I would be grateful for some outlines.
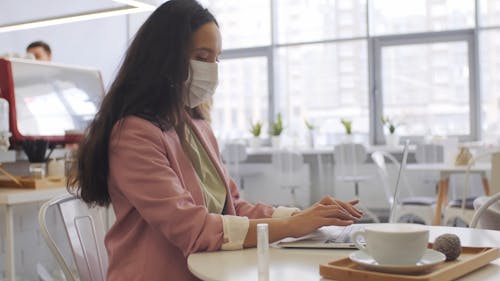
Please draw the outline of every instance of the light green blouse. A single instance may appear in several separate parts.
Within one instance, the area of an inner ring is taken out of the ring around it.
[[[226,188],[209,156],[197,137],[190,127],[187,125],[186,132],[186,139],[187,145],[186,150],[193,166],[196,172],[204,193],[206,206],[210,213],[214,213],[221,214],[225,205],[226,195]]]

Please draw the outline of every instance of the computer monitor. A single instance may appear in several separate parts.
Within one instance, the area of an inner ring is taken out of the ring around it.
[[[8,58],[0,58],[0,86],[1,94],[9,103],[10,130],[14,140],[23,140],[27,138],[44,138],[50,141],[66,143],[75,141],[79,134],[83,133],[90,121],[94,118],[104,94],[104,88],[100,71],[96,69],[35,61],[31,60]]]

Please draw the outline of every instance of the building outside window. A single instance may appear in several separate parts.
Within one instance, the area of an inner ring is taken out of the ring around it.
[[[463,140],[488,140],[496,142],[500,135],[498,121],[500,106],[500,0],[477,0],[465,0],[418,0],[410,1],[388,0],[249,0],[227,1],[202,0],[202,4],[208,7],[218,18],[223,38],[223,52],[220,63],[221,75],[220,87],[214,98],[212,125],[218,137],[224,139],[249,136],[250,122],[261,121],[265,123],[264,132],[268,131],[268,125],[279,112],[283,115],[286,134],[300,142],[306,131],[305,120],[318,127],[320,145],[332,145],[339,141],[344,133],[340,118],[353,121],[353,132],[371,144],[384,144],[384,130],[380,121],[380,116],[387,116],[402,124],[397,130],[402,137],[419,138],[431,135],[456,136]]]

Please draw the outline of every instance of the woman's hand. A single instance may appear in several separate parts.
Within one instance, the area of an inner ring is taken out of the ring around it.
[[[356,199],[348,202],[337,200],[330,196],[326,196],[316,203],[317,204],[332,205],[330,204],[338,205],[344,208],[345,210],[359,219],[363,215],[362,211],[354,207],[354,205],[358,204],[360,200]]]
[[[315,230],[320,227],[330,225],[347,226],[360,219],[363,213],[353,206],[360,201],[355,200],[348,202],[337,200],[329,196],[326,196],[310,207],[294,214],[288,218],[289,222],[289,228],[290,232],[289,235],[293,237],[299,237],[307,234]]]

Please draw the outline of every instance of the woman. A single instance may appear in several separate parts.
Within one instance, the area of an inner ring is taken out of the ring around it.
[[[187,256],[194,252],[238,249],[256,246],[256,223],[269,223],[269,241],[275,241],[290,236],[296,237],[304,235],[324,225],[349,225],[362,214],[352,206],[356,201],[345,203],[326,197],[309,209],[275,208],[261,204],[254,205],[240,199],[236,186],[223,167],[216,141],[200,106],[210,100],[217,83],[217,59],[221,49],[221,40],[216,19],[194,0],[171,0],[159,7],[147,20],[138,32],[127,53],[122,66],[109,92],[106,96],[79,149],[78,166],[68,186],[77,186],[84,202],[96,205],[112,205],[116,215],[116,221],[107,234],[105,241],[109,257],[108,280],[196,280],[187,267]]]

